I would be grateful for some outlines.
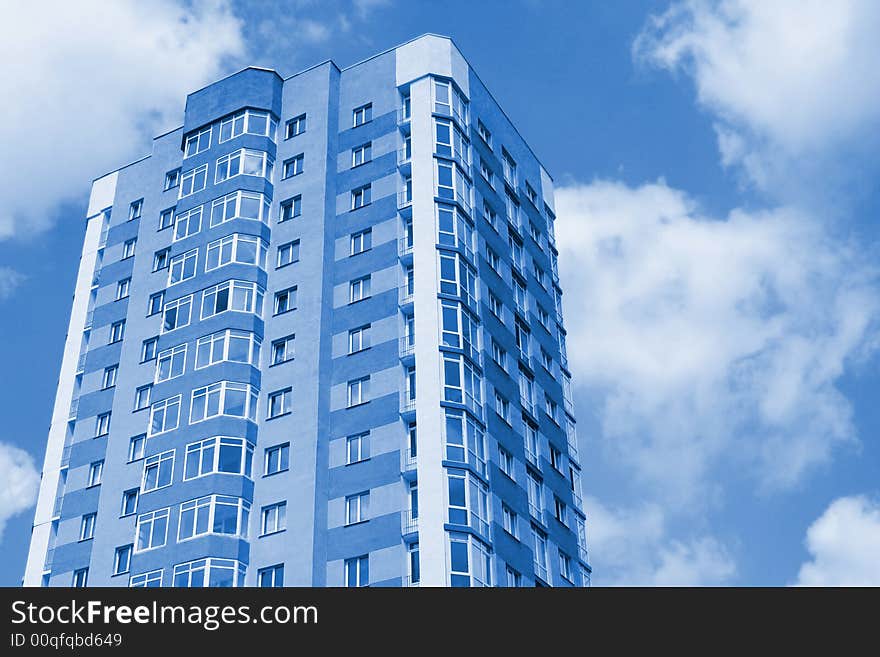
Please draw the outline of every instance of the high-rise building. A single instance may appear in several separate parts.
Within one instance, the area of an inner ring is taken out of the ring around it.
[[[152,154],[94,181],[24,582],[36,586],[474,586],[589,585],[580,473],[560,301],[551,178],[450,39],[427,35],[342,70],[330,60],[286,79],[271,69],[248,68],[188,95],[182,127],[154,139]]]

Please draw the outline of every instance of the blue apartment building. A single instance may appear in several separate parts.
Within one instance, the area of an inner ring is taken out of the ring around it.
[[[329,60],[286,79],[271,69],[248,68],[188,95],[182,127],[154,139],[152,154],[94,181],[24,581],[25,586],[574,586],[590,586],[579,460],[561,309],[551,178],[450,38],[426,35],[342,70]]]

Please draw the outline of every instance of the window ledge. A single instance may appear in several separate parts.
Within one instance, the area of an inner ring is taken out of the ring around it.
[[[354,301],[350,301],[347,305],[351,306],[352,305],[365,301],[371,298],[371,295],[368,295]]]
[[[362,348],[355,351],[351,351],[346,354],[346,356],[352,356],[367,351],[371,349],[371,345],[366,347],[362,347]]]
[[[282,528],[284,529],[279,529],[271,532],[260,534],[258,538],[262,538],[275,535],[282,533],[286,531],[286,528]]]
[[[369,519],[363,519],[365,520],[360,520],[355,522],[347,523],[346,523],[342,526],[346,527],[351,527],[359,525],[362,525],[369,522]]]
[[[277,270],[285,268],[297,263],[301,260],[297,259],[290,262],[284,264],[278,265],[277,265],[275,269]]]
[[[367,400],[365,401],[359,402],[355,404],[349,405],[345,408],[350,409],[355,408],[369,404],[371,400]]]
[[[269,473],[265,473],[261,478],[265,478],[291,471],[290,470],[289,467],[284,469]]]
[[[266,421],[269,421],[284,417],[290,415],[292,415],[292,411],[286,411],[286,412],[278,414],[278,415],[271,416],[266,418]]]
[[[350,209],[350,212],[353,212],[362,209],[371,205],[372,201],[365,203],[360,206],[356,207]]]
[[[348,462],[345,464],[345,468],[346,467],[357,465],[371,460],[371,457],[366,457],[356,461]]]
[[[295,360],[295,357],[291,357],[284,360],[278,362],[274,362],[269,365],[268,367],[274,367],[279,366],[292,361]]]

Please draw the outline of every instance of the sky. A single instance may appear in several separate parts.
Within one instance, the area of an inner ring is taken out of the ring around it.
[[[526,0],[429,2],[393,0],[175,1],[59,2],[17,3],[0,27],[0,84],[8,100],[0,106],[0,199],[0,360],[3,364],[0,447],[0,586],[20,584],[83,233],[90,180],[150,152],[151,137],[181,125],[186,93],[250,64],[275,68],[285,77],[328,58],[343,67],[427,32],[450,35],[555,179],[564,312],[573,374],[594,585],[880,585],[880,423],[878,231],[880,143],[880,5],[870,0],[778,0],[575,2]]]

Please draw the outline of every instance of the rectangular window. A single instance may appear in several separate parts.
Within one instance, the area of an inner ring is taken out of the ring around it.
[[[91,513],[82,516],[79,538],[80,541],[88,540],[93,538],[94,534],[96,519],[96,513]]]
[[[280,207],[279,222],[283,222],[301,216],[302,212],[302,198],[300,194],[294,197],[281,202]]]
[[[187,351],[186,343],[164,350],[158,354],[154,381],[158,383],[172,379],[184,374]]]
[[[115,386],[116,384],[118,368],[118,365],[115,365],[105,368],[103,375],[102,384],[102,389],[107,389]]]
[[[231,280],[206,289],[202,293],[201,319],[205,319],[226,311],[253,313],[260,316],[262,311],[263,297],[264,291],[256,283],[245,281]]]
[[[212,127],[209,126],[198,131],[192,133],[185,139],[184,158],[187,158],[207,150],[211,144]]]
[[[73,572],[72,582],[71,586],[75,588],[83,588],[87,586],[89,568],[81,568],[83,569],[78,569]]]
[[[104,460],[90,463],[87,487],[99,486],[102,482],[102,479]]]
[[[369,432],[363,433],[348,437],[346,442],[347,458],[347,464],[357,463],[365,460],[369,458]]]
[[[371,103],[358,107],[353,110],[353,127],[357,127],[366,123],[372,120],[372,104]]]
[[[515,161],[512,157],[506,150],[502,149],[502,157],[503,173],[505,181],[513,188],[516,188],[517,182],[517,165]]]
[[[175,454],[174,450],[170,450],[145,458],[141,490],[145,493],[162,488],[166,487],[171,485],[174,466],[174,460]]]
[[[154,293],[149,297],[148,306],[148,310],[147,317],[152,316],[161,312],[164,304],[164,291],[162,292]]]
[[[366,185],[352,190],[351,195],[351,209],[353,210],[361,208],[371,203],[371,185]]]
[[[545,402],[544,408],[546,413],[554,422],[558,424],[558,407],[555,401],[552,400],[549,395],[545,394],[544,396]]]
[[[562,458],[563,460],[562,451],[551,444],[549,447],[549,453],[551,466],[558,471],[562,473],[563,467]]]
[[[290,335],[283,338],[273,341],[272,345],[271,360],[271,364],[275,365],[283,363],[293,359],[295,353],[294,349],[295,345],[295,335]]]
[[[290,443],[281,444],[266,448],[264,454],[264,475],[270,475],[289,470],[289,459]]]
[[[500,300],[491,291],[488,295],[488,303],[490,310],[497,318],[503,322],[503,306]]]
[[[167,532],[170,512],[170,508],[164,508],[139,515],[137,521],[135,551],[139,552],[164,546],[167,539]]]
[[[445,401],[462,404],[467,406],[480,416],[482,410],[482,383],[480,375],[468,359],[458,354],[444,353],[443,362],[444,397]]]
[[[219,143],[223,143],[244,133],[268,137],[274,141],[275,132],[277,127],[277,122],[272,115],[265,111],[251,109],[247,109],[228,116],[221,121],[220,126]]]
[[[352,168],[362,165],[371,161],[372,157],[372,146],[371,142],[368,142],[352,149],[352,162],[351,164]]]
[[[153,273],[167,268],[170,256],[170,248],[167,248],[154,252],[153,268]]]
[[[495,408],[496,412],[505,422],[510,423],[510,416],[509,403],[497,390],[495,393]]]
[[[262,239],[256,236],[234,233],[208,243],[205,258],[205,271],[208,272],[232,263],[255,265],[265,269],[268,246]]]
[[[127,516],[136,513],[139,489],[132,489],[123,491],[120,514],[122,516]]]
[[[527,181],[525,184],[526,190],[526,194],[528,198],[533,204],[537,206],[537,194],[530,184]]]
[[[180,168],[178,168],[173,170],[169,171],[165,174],[164,185],[164,191],[167,191],[178,186],[180,183]]]
[[[542,515],[543,507],[543,485],[542,481],[529,471],[527,479],[527,493],[529,508],[532,515],[539,520],[543,521]]]
[[[499,469],[510,478],[515,480],[515,464],[513,455],[510,452],[503,448],[499,447]]]
[[[522,587],[522,578],[520,573],[508,565],[506,568],[506,587]]]
[[[548,580],[547,543],[547,537],[539,530],[534,527],[532,528],[534,563],[535,575],[546,581]]]
[[[368,520],[369,508],[369,491],[345,497],[345,501],[346,525],[356,524]]]
[[[210,219],[209,223],[212,228],[233,219],[247,219],[268,224],[270,213],[270,199],[265,195],[260,193],[243,191],[236,191],[214,200],[211,204]]]
[[[201,229],[203,210],[203,205],[179,214],[175,217],[173,241],[176,242],[198,233]]]
[[[502,525],[505,531],[515,538],[518,538],[517,515],[506,505],[502,505]]]
[[[282,179],[286,179],[303,173],[304,169],[304,155],[302,153],[284,161],[282,169]]]
[[[259,391],[249,384],[226,381],[220,381],[204,387],[193,389],[190,416],[190,425],[213,417],[222,416],[238,417],[256,421],[257,400]]]
[[[284,564],[278,564],[264,568],[258,570],[257,577],[257,585],[262,588],[273,587],[284,587]]]
[[[481,175],[490,187],[494,189],[494,175],[490,167],[484,160],[480,159],[480,171]]]
[[[372,243],[372,229],[368,229],[351,234],[350,239],[350,255],[357,255],[371,249]]]
[[[179,423],[181,401],[182,395],[178,395],[153,403],[151,409],[150,423],[148,429],[148,438],[177,428]]]
[[[250,511],[250,503],[238,497],[222,495],[209,495],[196,499],[187,501],[182,503],[179,510],[178,541],[184,541],[198,536],[211,534],[247,537],[247,527]]]
[[[282,502],[265,506],[261,509],[261,535],[263,536],[282,531],[286,529],[286,502]]]
[[[171,286],[194,277],[196,273],[197,259],[198,249],[193,250],[171,257],[168,265],[169,271],[168,286]]]
[[[491,150],[492,144],[492,137],[491,133],[488,129],[482,122],[483,121],[478,121],[478,133],[480,137],[486,144]]]
[[[131,462],[144,458],[144,453],[146,441],[146,434],[140,434],[130,438],[130,441],[128,453],[128,461]]]
[[[131,556],[133,549],[133,544],[122,546],[115,548],[113,571],[113,575],[118,575],[128,573],[130,569]]]
[[[558,522],[564,525],[568,526],[567,517],[567,505],[561,500],[557,497],[554,496],[554,516]]]
[[[292,287],[275,293],[274,308],[274,314],[277,315],[285,313],[293,310],[296,308],[297,286]]]
[[[356,353],[370,347],[370,333],[371,325],[367,325],[356,328],[349,331],[349,354]]]
[[[285,139],[289,139],[295,136],[302,134],[306,129],[306,114],[303,114],[287,121],[285,127]]]
[[[162,334],[167,333],[173,330],[186,326],[190,323],[192,302],[192,295],[184,297],[167,302],[163,311]]]
[[[541,358],[543,367],[547,370],[552,373],[553,367],[553,360],[551,355],[545,350],[541,347]]]
[[[369,585],[369,559],[368,555],[364,555],[357,557],[344,560],[344,574],[346,587],[365,587]]]
[[[95,437],[101,437],[109,434],[110,427],[111,413],[107,412],[98,415],[96,419],[96,424]]]
[[[135,588],[162,587],[163,571],[160,569],[132,576],[130,580],[129,586]]]
[[[123,245],[121,260],[133,257],[135,255],[136,245],[137,240],[134,238],[125,241]]]
[[[131,280],[130,278],[126,278],[121,280],[117,282],[116,300],[120,300],[129,296],[129,293]]]
[[[156,358],[158,346],[158,338],[153,337],[143,341],[141,353],[141,362],[147,362]]]
[[[241,438],[225,437],[213,437],[186,445],[183,480],[189,480],[215,473],[224,474],[242,475],[251,478],[254,445]]]
[[[492,343],[492,355],[493,359],[500,368],[506,372],[507,370],[507,353],[493,338]]]
[[[190,170],[182,174],[179,192],[179,198],[184,198],[205,189],[207,183],[208,165],[207,163]]]
[[[262,342],[253,333],[234,329],[227,329],[197,339],[196,348],[195,369],[201,369],[224,361],[243,363],[258,366]]]
[[[299,239],[277,246],[277,258],[276,267],[279,268],[293,263],[299,261],[300,245]]]
[[[354,303],[360,301],[369,297],[371,293],[371,277],[368,275],[363,277],[350,281],[350,299],[349,303]]]
[[[268,394],[268,414],[267,418],[271,419],[291,412],[292,396],[292,388],[288,388]]]
[[[125,326],[126,322],[123,320],[111,324],[108,343],[111,344],[120,342],[124,339]]]
[[[193,561],[174,565],[172,582],[173,587],[190,588],[240,587],[244,585],[246,566],[234,559],[204,558]]]
[[[143,199],[138,199],[140,200],[135,201],[130,204],[129,217],[129,221],[135,220],[141,218],[142,214],[143,206]]]
[[[174,216],[175,208],[172,207],[164,210],[160,213],[159,222],[159,226],[158,230],[164,230],[173,226],[174,222]]]
[[[350,407],[356,406],[367,402],[369,397],[369,387],[370,377],[369,376],[348,382],[347,391],[347,406]]]
[[[271,180],[274,164],[273,158],[267,152],[249,149],[241,149],[218,158],[215,168],[215,185],[239,175],[262,177]]]
[[[152,384],[143,386],[136,389],[134,403],[133,411],[137,411],[145,409],[150,406],[150,401],[152,388]]]
[[[560,575],[569,582],[573,581],[571,558],[570,556],[560,550],[559,552],[560,570]]]

